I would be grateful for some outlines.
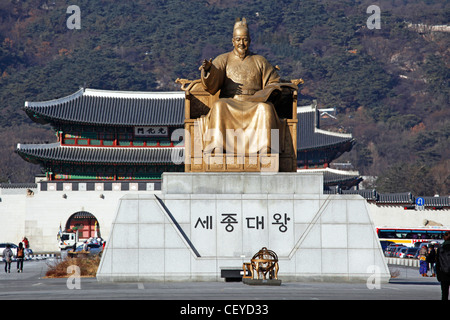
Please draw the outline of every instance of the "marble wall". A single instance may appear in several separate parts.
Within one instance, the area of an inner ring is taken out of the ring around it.
[[[128,195],[121,197],[108,244],[96,277],[101,281],[219,281],[221,268],[239,268],[263,247],[275,251],[279,258],[279,278],[286,281],[332,280],[337,281],[365,281],[376,271],[381,281],[389,281],[389,272],[364,199],[356,195],[323,195],[322,190],[322,175],[314,173],[282,173],[276,174],[242,173],[171,173],[163,174],[162,194]]]

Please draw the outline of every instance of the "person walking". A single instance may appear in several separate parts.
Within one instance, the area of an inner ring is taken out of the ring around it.
[[[428,254],[426,258],[427,264],[428,262],[429,269],[431,272],[431,277],[435,277],[436,275],[435,265],[436,261],[436,251],[434,245],[430,245],[430,247],[428,251]]]
[[[441,285],[441,290],[442,300],[448,300],[449,296],[450,278],[450,232],[446,231],[444,234],[444,242],[437,252],[436,261],[436,267],[437,279]]]
[[[422,276],[423,277],[427,277],[428,268],[428,264],[426,260],[427,258],[427,246],[425,245],[420,249],[418,257],[419,257],[420,262],[420,265],[419,272]]]
[[[11,261],[12,261],[13,253],[11,249],[9,244],[7,244],[6,247],[3,252],[3,258],[5,261],[5,273],[10,273]]]
[[[26,249],[30,248],[29,247],[29,239],[28,241],[27,237],[24,237],[22,241],[23,242]]]
[[[17,250],[17,272],[23,272],[23,263],[25,254],[25,250],[21,241]]]

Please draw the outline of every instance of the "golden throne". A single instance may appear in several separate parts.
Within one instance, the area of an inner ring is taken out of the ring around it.
[[[294,172],[298,169],[296,165],[297,155],[297,91],[289,87],[283,87],[281,92],[277,91],[277,96],[272,100],[281,123],[281,127],[279,131],[279,152],[260,155],[241,155],[243,156],[224,154],[209,156],[203,154],[201,137],[196,120],[209,112],[211,106],[219,97],[220,92],[214,95],[212,95],[203,88],[200,79],[196,80],[178,79],[175,82],[181,84],[181,88],[185,93],[185,172],[258,172],[262,171],[271,172]],[[302,84],[304,80],[299,79],[289,81],[296,85]]]

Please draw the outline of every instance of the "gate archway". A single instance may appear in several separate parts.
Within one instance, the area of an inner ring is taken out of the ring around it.
[[[79,239],[87,239],[93,237],[101,237],[100,228],[98,221],[94,215],[86,211],[79,211],[70,216],[66,223],[66,230],[72,230],[78,233]]]

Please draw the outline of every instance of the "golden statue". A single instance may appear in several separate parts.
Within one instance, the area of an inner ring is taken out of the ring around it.
[[[194,170],[193,162],[186,165],[186,171],[259,171],[261,167],[260,159],[265,156],[278,155],[288,149],[289,157],[286,171],[295,171],[296,151],[296,129],[291,129],[296,123],[296,97],[299,80],[286,83],[282,83],[276,69],[264,57],[250,52],[249,47],[251,42],[249,30],[245,18],[235,22],[232,41],[234,48],[231,52],[221,54],[213,60],[204,60],[200,68],[201,72],[201,80],[192,81],[176,79],[182,85],[182,89],[186,91],[186,128],[191,135],[195,131],[201,138],[191,137],[191,144],[187,151],[187,160],[198,159],[198,152],[194,156],[195,148],[201,144],[201,158],[208,158],[215,157],[216,170],[209,163]],[[232,159],[231,164],[245,164],[249,157],[258,163],[253,169],[249,166],[231,166],[227,169],[226,162]],[[207,112],[196,112],[191,105],[194,100],[201,101],[206,105]],[[284,107],[287,111],[277,110],[277,103],[286,91],[289,98]],[[192,129],[191,119],[195,121],[196,130]],[[280,121],[280,111],[285,119]],[[210,95],[209,99],[204,99],[206,93]],[[191,96],[198,91],[196,99]],[[224,164],[218,163],[224,158]],[[278,163],[276,169],[271,171],[278,171]],[[201,84],[202,90],[197,87]],[[286,142],[291,146],[285,146]],[[288,124],[286,118],[290,120]]]
[[[263,57],[250,52],[249,47],[251,40],[245,17],[242,21],[237,21],[234,26],[232,42],[234,47],[233,51],[220,55],[213,61],[204,60],[201,67],[201,81],[205,90],[214,95],[220,90],[219,100],[213,104],[210,111],[206,116],[199,119],[200,130],[205,138],[204,153],[214,152],[240,154],[271,153],[271,131],[280,129],[280,123],[274,105],[268,100],[274,90],[280,90],[280,78],[275,68]]]

